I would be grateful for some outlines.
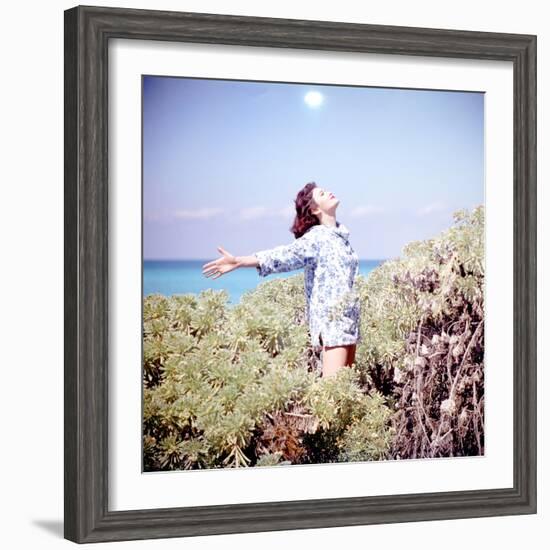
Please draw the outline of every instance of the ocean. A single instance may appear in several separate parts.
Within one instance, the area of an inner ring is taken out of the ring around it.
[[[202,272],[202,266],[206,263],[211,260],[144,260],[143,265],[143,295],[160,294],[167,296],[190,293],[197,294],[206,289],[220,290],[226,289],[230,296],[230,304],[237,304],[245,291],[252,290],[261,282],[272,279],[288,277],[298,274],[299,270],[290,272],[273,274],[266,277],[259,277],[256,268],[241,268],[225,274],[215,280],[205,277]],[[386,260],[374,260],[360,260],[359,267],[360,274],[366,277],[375,268]]]

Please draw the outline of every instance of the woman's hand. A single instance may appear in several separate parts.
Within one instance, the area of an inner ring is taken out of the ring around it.
[[[207,277],[211,277],[212,279],[216,279],[222,275],[231,271],[239,267],[239,263],[237,257],[234,256],[221,247],[217,247],[218,251],[223,255],[216,260],[207,263],[203,265],[203,274]]]

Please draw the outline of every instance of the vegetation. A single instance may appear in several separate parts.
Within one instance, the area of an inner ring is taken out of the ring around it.
[[[319,378],[320,358],[311,347],[304,312],[303,274],[262,282],[255,290],[245,294],[238,306],[228,307],[228,292],[208,290],[197,295],[151,296],[144,297],[144,409],[143,424],[145,469],[150,471],[180,469],[213,468],[474,455],[484,454],[484,381],[483,374],[484,329],[484,212],[481,206],[471,212],[455,211],[453,226],[437,238],[409,243],[404,249],[402,258],[384,262],[365,278],[359,275],[356,288],[361,300],[361,334],[354,366],[341,370],[335,378]]]

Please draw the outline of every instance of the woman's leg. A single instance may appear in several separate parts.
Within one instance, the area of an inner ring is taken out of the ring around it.
[[[332,347],[323,346],[322,353],[322,377],[324,378],[336,375],[340,368],[347,366],[351,366],[355,358],[355,352],[356,344],[351,345],[341,346],[330,346]]]
[[[347,357],[347,351],[346,346],[335,346],[329,347],[323,346],[322,355],[322,377],[325,378],[336,375],[340,368],[346,365]]]

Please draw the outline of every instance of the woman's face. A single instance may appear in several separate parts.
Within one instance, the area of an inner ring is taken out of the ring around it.
[[[315,208],[312,209],[313,213],[318,214],[320,210],[328,214],[334,214],[335,211],[340,201],[335,197],[333,193],[328,190],[319,187],[315,187],[312,193],[312,197],[317,205],[318,210]]]

